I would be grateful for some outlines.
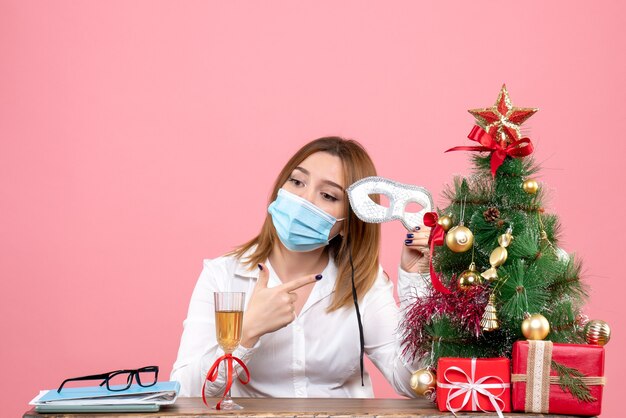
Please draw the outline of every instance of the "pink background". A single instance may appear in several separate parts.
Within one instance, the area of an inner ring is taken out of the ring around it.
[[[264,216],[271,183],[288,157],[307,140],[334,133],[360,140],[370,152],[382,176],[429,187],[436,197],[455,174],[470,172],[466,153],[442,154],[447,147],[469,144],[465,138],[474,121],[467,109],[492,105],[503,82],[507,83],[514,104],[542,109],[525,124],[544,168],[540,179],[551,192],[548,209],[559,214],[564,227],[562,246],[584,257],[587,281],[592,289],[588,315],[609,321],[614,333],[608,348],[604,416],[619,416],[619,382],[626,370],[619,353],[624,351],[622,236],[624,164],[625,35],[623,2],[522,1],[396,2],[317,2],[0,1],[0,321],[2,334],[0,391],[2,416],[19,416],[39,389],[56,387],[64,377],[158,363],[166,380],[175,358],[188,302],[204,258],[218,256],[256,233]],[[383,265],[394,277],[403,238],[401,225],[384,225]],[[382,397],[394,396],[386,382],[376,374],[376,394]]]

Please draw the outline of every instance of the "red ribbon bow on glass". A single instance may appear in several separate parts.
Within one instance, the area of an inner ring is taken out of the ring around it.
[[[430,247],[429,256],[430,274],[433,287],[438,291],[445,294],[451,294],[450,290],[444,286],[440,279],[438,274],[435,272],[432,261],[435,246],[442,246],[444,241],[445,232],[442,226],[437,223],[438,219],[438,214],[435,212],[427,212],[424,216],[423,220],[425,225],[431,227],[431,231],[428,242]]]
[[[446,150],[445,152],[462,150],[469,151],[488,151],[492,152],[491,161],[491,173],[494,178],[497,170],[504,161],[507,156],[516,157],[522,157],[530,155],[533,152],[534,148],[529,138],[523,138],[504,146],[493,138],[492,136],[479,126],[474,126],[468,137],[470,140],[478,142],[482,146],[459,146]]]
[[[247,384],[250,380],[250,375],[248,370],[242,360],[229,353],[227,353],[216,360],[208,372],[202,388],[202,395],[203,401],[207,407],[209,406],[206,400],[205,390],[206,382],[207,380],[213,382],[217,379],[219,366],[222,360],[227,360],[227,369],[226,373],[227,377],[227,381],[224,393],[220,401],[215,405],[217,410],[221,410],[221,403],[225,396],[228,394],[233,382],[232,376],[233,372],[233,360],[241,366],[246,375],[246,381],[239,376],[238,378],[242,384]]]

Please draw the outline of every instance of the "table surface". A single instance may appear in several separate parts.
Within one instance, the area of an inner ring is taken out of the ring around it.
[[[162,407],[160,412],[146,413],[114,413],[100,414],[96,413],[80,414],[38,413],[32,409],[24,414],[24,418],[58,418],[65,417],[69,418],[88,417],[195,417],[219,415],[225,415],[231,417],[296,417],[300,418],[327,417],[339,418],[358,417],[391,417],[395,418],[408,417],[453,417],[451,413],[438,411],[434,404],[424,399],[397,399],[313,398],[237,398],[236,402],[245,408],[237,411],[218,411],[207,408],[203,403],[201,398],[179,398],[174,405]],[[504,413],[504,417],[517,417],[574,418],[568,415],[551,415],[516,413]],[[456,415],[460,418],[479,417],[497,417],[497,413],[466,413],[461,412]],[[211,399],[209,404],[214,405],[218,399]]]

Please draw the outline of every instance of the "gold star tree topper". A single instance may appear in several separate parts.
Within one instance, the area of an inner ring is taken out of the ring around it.
[[[523,108],[513,107],[505,84],[503,85],[499,94],[496,102],[492,107],[486,108],[473,109],[467,110],[477,119],[477,124],[492,136],[496,140],[502,143],[507,144],[521,139],[520,125],[539,110],[536,108]]]

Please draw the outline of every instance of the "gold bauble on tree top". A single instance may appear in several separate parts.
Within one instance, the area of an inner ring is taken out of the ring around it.
[[[522,323],[521,327],[522,333],[527,339],[532,340],[541,340],[545,339],[548,335],[550,331],[550,325],[547,319],[543,315],[539,314],[535,314],[531,315],[527,315],[527,317]]]
[[[605,321],[599,320],[592,320],[586,323],[584,330],[586,340],[588,344],[605,346],[610,340],[611,331],[609,325]]]
[[[452,251],[457,253],[464,252],[468,251],[472,247],[474,239],[473,234],[470,229],[466,227],[461,223],[460,224],[450,229],[447,233],[445,239],[446,246]]]
[[[475,262],[472,262],[467,270],[463,271],[458,277],[458,288],[461,290],[468,290],[473,287],[482,284],[482,279],[480,275],[476,270]]]
[[[441,226],[443,230],[447,232],[453,225],[453,221],[451,217],[447,215],[442,215],[444,216],[439,217],[437,221],[437,223]]]
[[[429,396],[433,394],[436,388],[436,377],[434,373],[428,369],[420,369],[412,373],[410,380],[410,386],[413,391],[419,396]]]
[[[538,190],[539,186],[538,182],[536,180],[532,179],[528,179],[523,182],[522,187],[525,192],[529,194],[536,194]]]

